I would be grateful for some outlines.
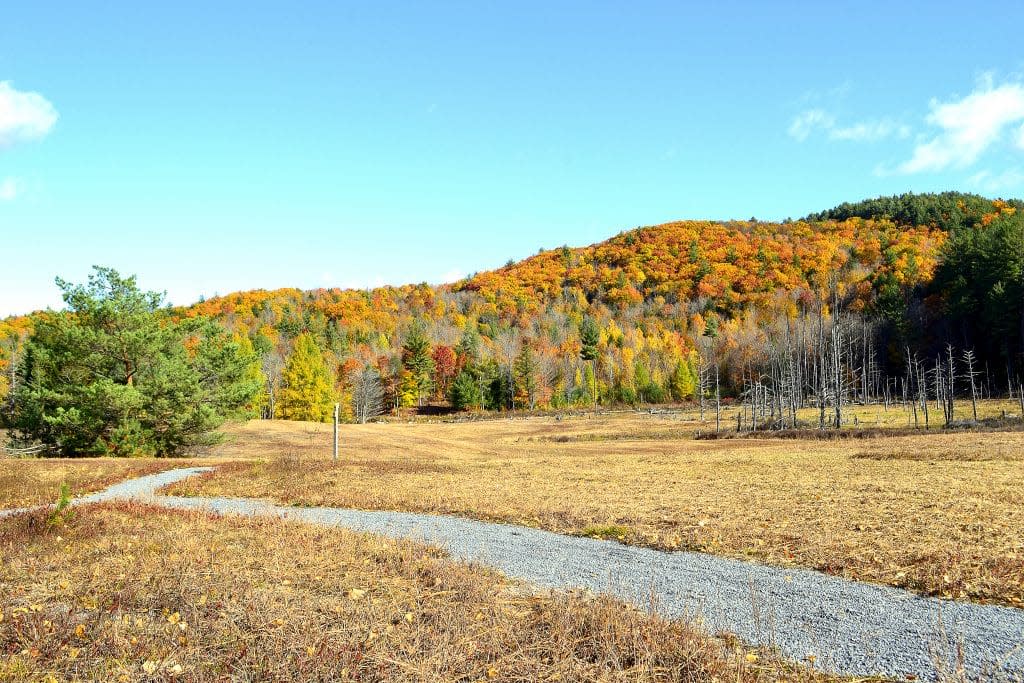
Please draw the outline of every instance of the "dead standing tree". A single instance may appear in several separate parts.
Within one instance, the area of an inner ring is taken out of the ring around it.
[[[352,389],[352,401],[354,418],[361,424],[365,424],[368,420],[381,414],[384,409],[384,388],[380,375],[377,370],[369,366],[365,366],[356,376]]]
[[[963,359],[967,367],[967,378],[970,384],[973,419],[976,423],[978,421],[977,404],[977,395],[975,378],[979,375],[975,370],[976,357],[973,349],[968,349],[963,352]]]
[[[948,414],[947,425],[953,422],[955,411],[954,399],[955,393],[955,382],[956,378],[954,356],[954,350],[952,345],[947,345],[948,373],[947,379],[948,381],[948,390],[946,393],[946,399],[948,403]]]

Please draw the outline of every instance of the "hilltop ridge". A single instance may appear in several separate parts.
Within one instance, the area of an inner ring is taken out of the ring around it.
[[[735,389],[778,332],[821,315],[854,315],[872,340],[871,363],[886,371],[902,368],[904,350],[912,346],[925,353],[951,342],[960,347],[977,342],[963,331],[978,295],[963,284],[976,281],[1004,293],[1005,301],[988,301],[988,328],[1013,330],[1013,264],[1000,264],[987,284],[979,272],[966,280],[952,271],[951,256],[973,249],[978,237],[1016,230],[1020,201],[989,200],[975,195],[947,193],[877,198],[839,206],[797,221],[679,221],[633,229],[589,246],[555,248],[447,285],[410,284],[362,290],[292,288],[235,292],[172,310],[176,316],[213,318],[252,342],[273,385],[299,336],[310,336],[334,370],[341,392],[359,368],[371,367],[384,378],[388,396],[398,403],[446,397],[458,372],[470,364],[487,374],[492,407],[517,403],[513,363],[526,348],[543,378],[543,390],[528,403],[572,403],[589,393],[624,401],[692,398],[710,353],[722,367],[725,381]],[[435,369],[410,396],[400,397],[407,341],[416,329],[422,331]],[[0,322],[1,364],[8,368],[31,324],[28,316]],[[1001,347],[977,340],[983,358],[1016,367],[1013,334]],[[589,319],[596,329],[593,352],[600,362],[583,362],[581,329]]]

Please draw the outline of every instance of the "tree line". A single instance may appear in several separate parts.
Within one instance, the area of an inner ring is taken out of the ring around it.
[[[242,292],[159,313],[181,331],[216,323],[249,360],[245,376],[259,387],[246,403],[250,415],[290,419],[327,420],[338,401],[345,419],[364,422],[380,414],[444,407],[456,410],[531,410],[694,401],[702,411],[726,401],[744,405],[744,428],[793,424],[798,407],[817,406],[820,426],[842,424],[845,406],[861,401],[901,402],[910,408],[910,397],[928,396],[929,413],[917,401],[920,423],[931,422],[948,400],[967,395],[1019,394],[1024,334],[1024,235],[1019,203],[949,193],[878,198],[797,221],[684,222],[631,230],[593,247],[553,249],[448,286],[411,285],[370,290],[287,290]],[[10,409],[23,368],[33,364],[30,340],[48,325],[46,315],[0,322],[0,392]]]

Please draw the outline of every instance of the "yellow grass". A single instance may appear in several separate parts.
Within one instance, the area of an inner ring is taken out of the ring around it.
[[[0,458],[0,508],[25,507],[56,502],[62,483],[67,483],[73,495],[80,495],[100,490],[119,481],[172,468],[191,465],[195,461],[171,460],[95,458],[75,459],[24,459]]]
[[[343,425],[341,463],[330,464],[330,427],[303,423],[255,422],[231,429],[228,443],[217,448],[219,455],[257,460],[226,465],[214,474],[173,487],[176,493],[268,498],[280,503],[450,513],[668,549],[691,549],[779,565],[810,567],[845,576],[959,598],[1024,606],[1024,432],[946,433],[837,441],[756,439],[696,441],[690,437],[697,424],[677,415],[625,413],[591,417],[500,420],[461,423]]]
[[[43,515],[0,520],[0,681],[216,681],[237,680],[318,681],[719,681],[826,680],[809,669],[785,666],[726,639],[710,637],[685,624],[645,614],[609,599],[578,594],[535,592],[484,569],[448,560],[438,551],[415,544],[273,520],[228,519],[121,504],[80,508],[65,526],[47,527]]]

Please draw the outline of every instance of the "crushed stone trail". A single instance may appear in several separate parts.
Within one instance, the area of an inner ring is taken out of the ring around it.
[[[858,676],[880,675],[901,679],[936,679],[939,669],[954,673],[961,664],[972,679],[1024,682],[1024,610],[923,597],[900,589],[853,581],[810,570],[771,567],[693,552],[665,552],[521,527],[439,515],[326,508],[283,507],[252,499],[162,496],[156,490],[212,468],[189,468],[171,470],[122,482],[103,491],[75,499],[75,504],[130,499],[172,508],[251,516],[273,516],[435,544],[456,558],[488,565],[511,577],[554,589],[582,589],[606,593],[668,616],[699,621],[711,632],[732,632],[749,644],[776,648],[787,659],[805,662],[812,654],[815,667],[834,673]],[[19,511],[0,511],[0,517]]]

